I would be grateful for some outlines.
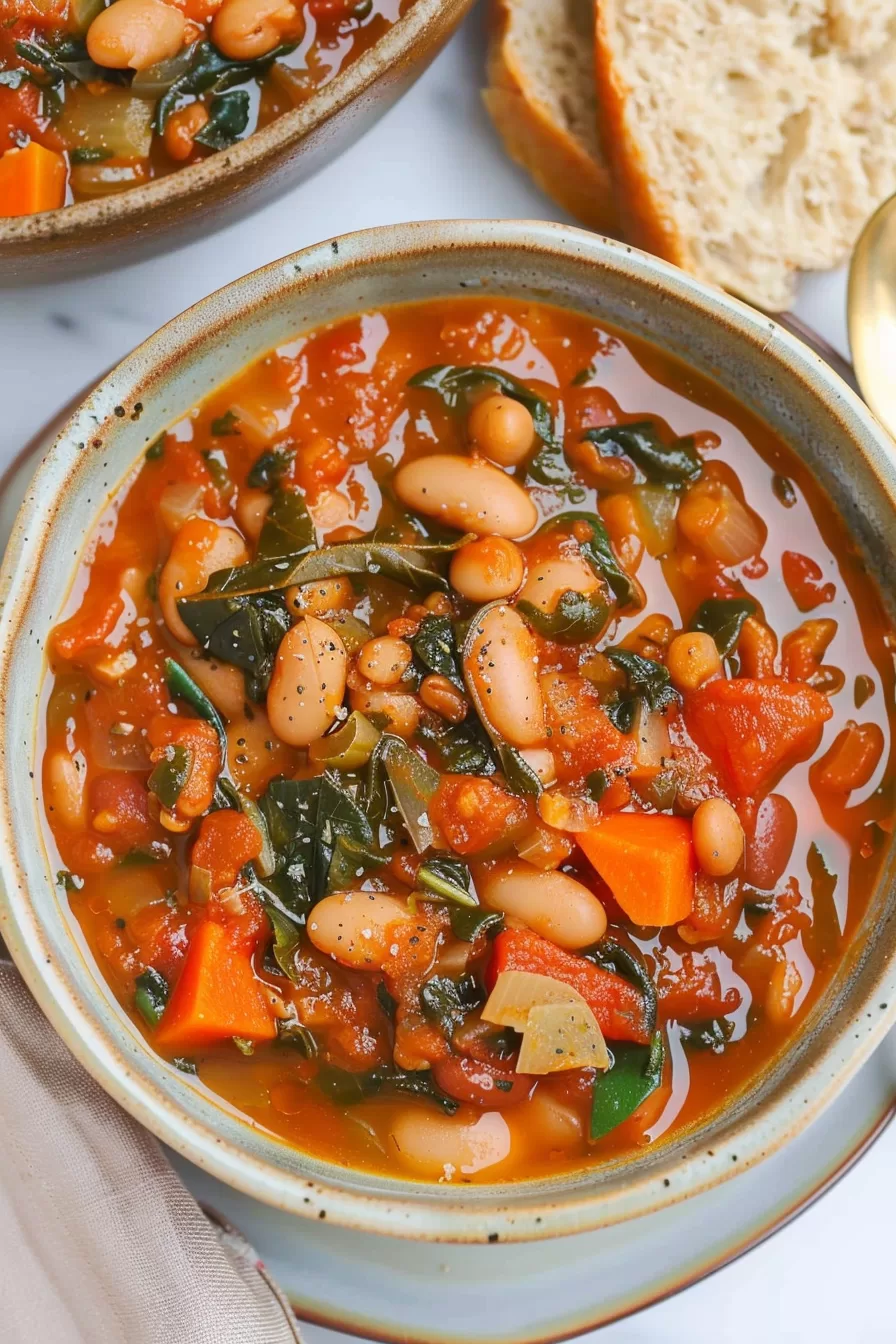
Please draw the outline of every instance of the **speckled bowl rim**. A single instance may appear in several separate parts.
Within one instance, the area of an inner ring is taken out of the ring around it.
[[[621,244],[563,226],[527,221],[449,221],[390,226],[329,240],[254,272],[193,307],[144,342],[103,381],[56,440],[39,469],[16,521],[0,578],[0,931],[36,999],[71,1050],[112,1097],[173,1148],[223,1181],[284,1211],[361,1230],[419,1239],[471,1242],[529,1240],[595,1229],[664,1208],[749,1168],[800,1132],[854,1074],[896,1020],[896,970],[893,965],[892,852],[881,884],[889,906],[876,943],[870,937],[845,952],[842,985],[826,1016],[839,1015],[812,1037],[812,1047],[791,1061],[775,1095],[751,1098],[733,1121],[725,1113],[659,1149],[644,1165],[610,1164],[566,1184],[561,1180],[496,1186],[444,1187],[384,1178],[375,1190],[351,1188],[352,1173],[289,1151],[297,1162],[316,1169],[313,1177],[279,1167],[273,1159],[284,1143],[252,1130],[252,1143],[265,1150],[262,1158],[217,1133],[211,1117],[196,1120],[164,1093],[159,1083],[163,1066],[140,1038],[127,1053],[112,1040],[108,1010],[98,989],[83,1002],[49,951],[51,946],[27,893],[13,825],[13,782],[5,765],[9,683],[42,553],[57,513],[66,509],[67,486],[91,451],[83,452],[86,425],[114,427],[116,419],[197,345],[221,340],[228,329],[291,296],[324,289],[336,270],[363,277],[378,267],[403,274],[437,255],[464,275],[464,255],[550,267],[551,261],[588,270],[588,283],[612,274],[635,286],[641,299],[678,308],[744,342],[769,366],[768,379],[798,380],[850,444],[883,495],[888,518],[896,519],[896,464],[892,442],[855,394],[812,351],[768,318],[661,261]],[[138,1079],[131,1064],[136,1057],[153,1079]],[[42,847],[36,828],[27,845]],[[532,285],[529,297],[551,297]]]
[[[398,19],[382,37],[300,107],[289,111],[226,150],[120,194],[76,203],[31,216],[0,218],[0,262],[4,255],[4,245],[76,241],[81,232],[114,220],[117,225],[127,221],[145,223],[158,207],[185,204],[195,197],[200,208],[202,192],[221,178],[238,177],[251,166],[275,159],[279,152],[303,140],[365,93],[387,72],[398,69],[412,56],[417,42],[426,42],[427,30],[450,3],[459,19],[474,0],[416,0],[410,10]]]

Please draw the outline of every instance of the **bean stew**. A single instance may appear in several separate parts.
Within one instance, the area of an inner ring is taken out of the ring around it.
[[[410,7],[414,0],[0,0],[0,217],[33,214],[127,190],[226,149],[309,98],[379,39]]]
[[[324,1160],[385,1174],[454,1183],[533,1178],[594,1165],[681,1132],[739,1096],[801,1030],[863,915],[894,820],[891,758],[894,636],[872,582],[831,504],[787,445],[720,387],[655,349],[548,305],[476,298],[383,309],[304,335],[255,363],[153,442],[94,527],[64,618],[49,640],[43,794],[60,889],[113,993],[159,1054],[260,1125]]]

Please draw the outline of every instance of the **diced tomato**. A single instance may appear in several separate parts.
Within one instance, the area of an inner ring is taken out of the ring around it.
[[[687,952],[682,955],[680,965],[676,970],[662,970],[657,977],[657,986],[660,1012],[664,1020],[697,1021],[724,1016],[735,1011],[741,1003],[741,993],[733,987],[723,991],[718,969],[710,956],[700,952]]]
[[[193,932],[184,966],[156,1032],[155,1041],[163,1049],[171,1052],[201,1048],[237,1036],[254,1041],[270,1040],[276,1036],[276,1024],[249,956],[233,944],[224,926],[207,919]]]
[[[216,892],[233,884],[244,865],[257,857],[261,852],[262,838],[256,826],[242,813],[229,809],[221,809],[203,818],[191,855],[192,864],[211,873],[211,889]]]
[[[102,648],[124,614],[125,602],[119,590],[112,591],[98,583],[92,583],[79,609],[68,619],[56,627],[52,636],[52,647],[57,655],[69,661],[79,661],[87,654]]]
[[[814,560],[800,553],[792,551],[784,551],[781,558],[784,582],[800,612],[808,612],[823,604],[832,602],[836,593],[836,586],[833,582],[824,583],[824,572]]]
[[[270,936],[270,922],[261,903],[251,891],[241,890],[239,894],[239,909],[235,910],[228,904],[212,899],[207,906],[208,917],[226,927],[231,945],[251,957]]]
[[[630,920],[637,925],[654,927],[675,924],[687,918],[693,906],[696,865],[690,823],[687,819],[659,814],[619,812],[604,818],[592,829],[577,836],[580,846],[611,890],[615,899]]]
[[[827,697],[803,684],[774,679],[758,680],[740,678],[710,682],[685,697],[685,718],[689,732],[724,775],[735,794],[752,797],[772,787],[786,768],[812,754],[819,744],[822,726],[833,714]]]
[[[624,774],[630,769],[634,758],[634,742],[613,725],[601,705],[597,693],[589,682],[577,676],[560,674],[542,678],[548,725],[551,731],[550,747],[555,759],[560,782],[581,782],[589,774],[598,769]]]
[[[136,944],[136,950],[143,967],[152,967],[158,971],[172,984],[177,978],[188,949],[188,915],[183,907],[169,905],[165,902],[155,902],[138,911],[129,922],[128,931]]]
[[[459,1101],[498,1110],[518,1104],[527,1098],[534,1081],[531,1077],[516,1073],[512,1067],[502,1068],[466,1057],[448,1056],[432,1064],[433,1079],[443,1092]]]
[[[149,796],[143,776],[125,771],[115,771],[96,776],[90,781],[89,794],[92,824],[112,845],[118,842],[127,847],[148,845],[162,834],[158,825],[152,818],[149,809]]]
[[[508,844],[531,819],[531,809],[526,800],[507,792],[491,779],[477,776],[444,775],[430,806],[430,817],[452,849],[463,855],[481,853],[503,843]]]
[[[549,976],[573,987],[588,1003],[604,1035],[610,1039],[646,1043],[649,1039],[644,998],[634,985],[580,957],[560,949],[547,940],[528,930],[504,930],[495,940],[486,975],[487,987],[493,988],[499,974],[504,971],[517,970]]]

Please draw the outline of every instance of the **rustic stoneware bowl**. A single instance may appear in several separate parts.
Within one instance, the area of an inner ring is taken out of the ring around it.
[[[304,104],[227,150],[131,191],[23,218],[0,218],[0,287],[57,280],[111,269],[151,256],[213,231],[255,210],[325,165],[368,129],[407,90],[440,50],[475,0],[420,0],[372,47]]]
[[[203,395],[265,351],[307,329],[375,305],[463,293],[548,299],[653,341],[721,381],[788,439],[836,501],[884,594],[896,588],[896,473],[891,442],[858,399],[819,357],[770,320],[658,260],[587,233],[542,223],[453,222],[396,226],[329,241],[275,263],[222,290],[167,325],[107,376],[69,421],[44,459],[17,520],[0,579],[0,931],[42,1008],[78,1058],[113,1097],[166,1142],[225,1182],[284,1210],[361,1229],[418,1238],[472,1241],[531,1239],[594,1228],[647,1213],[730,1178],[788,1142],[842,1087],[896,1019],[894,861],[891,851],[863,924],[830,990],[813,1012],[797,1041],[749,1091],[708,1121],[662,1146],[598,1170],[512,1186],[429,1186],[344,1170],[305,1155],[242,1120],[211,1094],[152,1054],[106,990],[55,886],[39,820],[40,802],[32,776],[40,733],[45,639],[66,598],[87,528],[144,448]]]

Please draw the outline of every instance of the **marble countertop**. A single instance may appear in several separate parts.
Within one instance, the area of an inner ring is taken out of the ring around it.
[[[502,154],[479,99],[483,65],[481,15],[475,13],[420,83],[355,147],[311,181],[244,222],[176,253],[102,277],[0,294],[0,471],[54,412],[164,322],[206,294],[251,269],[322,238],[372,225],[423,218],[494,217],[558,218],[558,212]],[[755,1340],[883,1344],[895,1337],[890,1294],[892,1175],[896,1162],[896,1127],[891,1127],[866,1157],[827,1196],[761,1247],[684,1293],[599,1332],[607,1344],[752,1344]],[[804,281],[795,311],[842,351],[846,351],[843,274],[816,276]],[[347,1338],[309,1327],[308,1344]]]

